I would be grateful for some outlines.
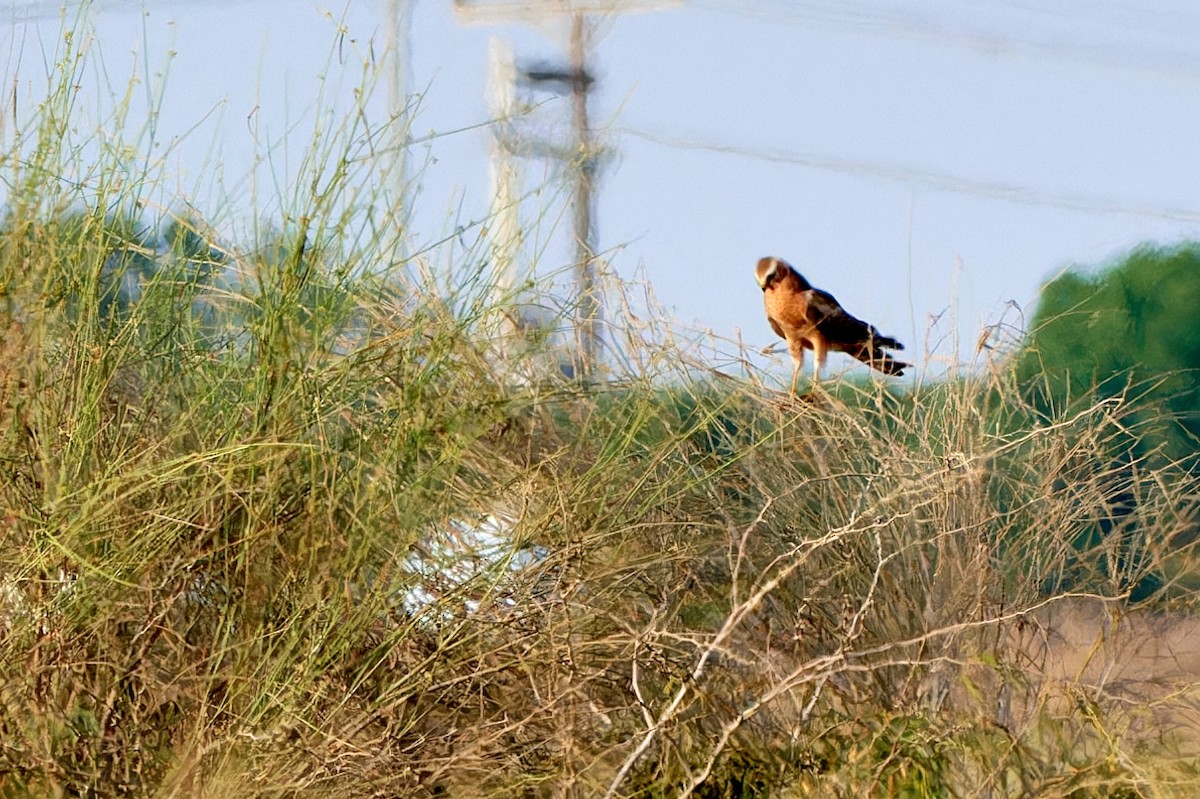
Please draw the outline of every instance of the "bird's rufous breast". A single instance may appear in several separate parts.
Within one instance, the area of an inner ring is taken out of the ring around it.
[[[763,293],[767,315],[775,319],[787,332],[793,331],[802,335],[807,332],[810,324],[807,314],[808,310],[808,304],[802,292],[790,291],[784,282],[780,282]]]

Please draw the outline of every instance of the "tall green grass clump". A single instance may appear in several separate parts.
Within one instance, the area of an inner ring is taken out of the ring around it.
[[[707,796],[1185,796],[1194,778],[1191,686],[1132,702],[1120,686],[1053,670],[1058,618],[1087,598],[1120,630],[1132,582],[1157,575],[1156,612],[1191,612],[1187,591],[1169,589],[1194,575],[1195,479],[1157,460],[1118,484],[1107,478],[1106,441],[1128,432],[1121,402],[1109,399],[1056,416],[1026,407],[1011,370],[904,392],[852,385],[807,402],[782,399],[759,380],[718,376],[639,324],[612,325],[610,345],[630,367],[598,386],[564,380],[551,345],[506,342],[513,298],[495,295],[483,252],[452,250],[405,258],[371,187],[381,185],[367,114],[321,129],[278,219],[243,241],[219,233],[199,215],[156,211],[144,200],[164,185],[151,168],[132,170],[124,148],[90,150],[72,137],[70,90],[81,57],[69,48],[46,100],[3,154],[7,209],[0,235],[3,349],[0,369],[0,796],[179,796]],[[1131,491],[1138,499],[1124,536],[1086,539],[1108,507]]]

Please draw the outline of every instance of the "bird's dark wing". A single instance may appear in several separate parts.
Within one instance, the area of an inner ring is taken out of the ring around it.
[[[807,298],[809,319],[832,346],[838,349],[851,348],[870,338],[875,331],[873,327],[846,312],[832,295],[819,289],[810,289],[804,292]]]
[[[826,339],[831,349],[839,350],[887,374],[900,375],[909,364],[895,360],[883,349],[903,349],[903,345],[894,338],[884,336],[873,326],[853,316],[844,310],[832,295],[818,289],[811,289],[806,292],[808,296],[809,317],[818,330]]]

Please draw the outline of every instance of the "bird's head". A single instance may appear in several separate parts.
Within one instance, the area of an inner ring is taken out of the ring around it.
[[[807,282],[783,259],[775,257],[763,257],[758,261],[756,269],[756,279],[762,290],[766,291],[778,282],[793,274],[803,288],[808,288]]]

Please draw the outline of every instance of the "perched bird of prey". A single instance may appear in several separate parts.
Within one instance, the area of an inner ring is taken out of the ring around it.
[[[805,349],[814,351],[814,387],[818,382],[829,350],[841,351],[886,374],[899,376],[910,364],[895,360],[885,349],[903,350],[903,345],[893,338],[881,335],[875,327],[847,313],[832,295],[814,287],[790,265],[780,258],[764,257],[757,262],[756,277],[763,292],[767,318],[775,333],[786,340],[794,366],[790,392],[795,393]]]

